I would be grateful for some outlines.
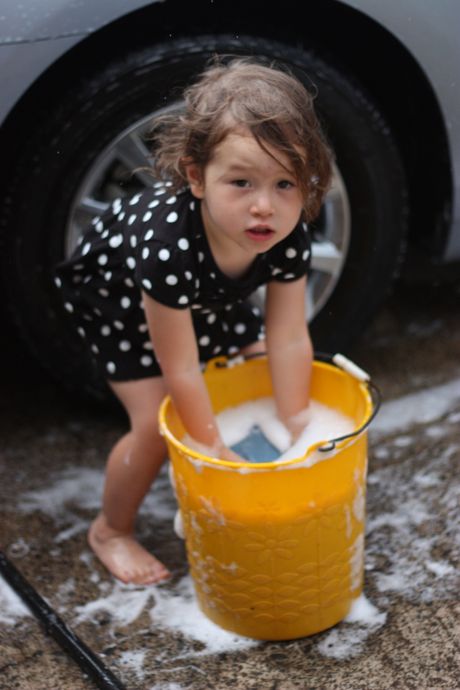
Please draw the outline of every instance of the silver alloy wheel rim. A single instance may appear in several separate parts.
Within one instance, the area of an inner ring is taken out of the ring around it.
[[[104,212],[115,198],[128,195],[153,184],[153,179],[148,170],[151,163],[151,155],[145,141],[149,125],[154,115],[150,114],[123,131],[95,158],[91,167],[84,177],[74,197],[66,228],[65,241],[66,256],[69,256],[81,238],[84,229],[94,217]],[[345,264],[351,236],[351,215],[347,191],[338,167],[334,164],[331,188],[325,198],[320,217],[312,226],[313,235],[311,273],[308,281],[306,315],[309,321],[322,310],[337,285]],[[263,310],[264,287],[253,295],[253,302]],[[155,113],[157,115],[180,107],[179,102]]]

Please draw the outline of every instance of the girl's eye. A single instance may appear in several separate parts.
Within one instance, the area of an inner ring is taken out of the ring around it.
[[[248,180],[242,179],[237,179],[232,181],[232,184],[237,187],[242,188],[249,186],[249,184]]]
[[[288,180],[281,180],[278,184],[279,188],[284,189],[289,189],[295,186],[294,183]]]

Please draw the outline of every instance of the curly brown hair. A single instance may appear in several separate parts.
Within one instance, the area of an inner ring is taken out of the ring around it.
[[[234,58],[224,63],[221,57],[220,62],[215,60],[184,93],[185,106],[184,111],[161,115],[154,120],[152,130],[154,157],[154,175],[169,180],[175,189],[183,187],[186,180],[186,166],[193,162],[203,170],[211,159],[215,148],[229,133],[240,127],[248,129],[262,148],[272,156],[267,146],[286,155],[291,164],[303,196],[306,219],[311,220],[318,215],[324,196],[330,184],[332,157],[313,107],[313,97],[298,79],[283,68],[262,64],[252,58]]]

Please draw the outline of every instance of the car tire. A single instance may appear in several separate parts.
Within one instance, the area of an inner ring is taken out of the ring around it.
[[[7,303],[22,336],[39,361],[54,377],[70,389],[100,397],[106,395],[106,388],[83,345],[75,336],[60,302],[53,281],[53,269],[65,255],[70,241],[65,231],[74,207],[77,191],[91,173],[93,161],[130,124],[177,100],[181,91],[216,53],[263,55],[290,65],[294,72],[317,90],[316,107],[336,156],[336,165],[343,179],[350,208],[351,234],[345,262],[338,275],[334,289],[311,324],[315,348],[326,351],[345,349],[361,331],[387,294],[401,258],[405,234],[406,198],[403,168],[389,130],[375,106],[359,86],[326,58],[271,41],[250,37],[202,36],[148,47],[114,60],[90,76],[83,76],[66,91],[60,91],[55,103],[48,103],[34,114],[33,133],[25,144],[8,191],[2,220],[3,236],[2,269]],[[311,226],[314,234],[321,235],[321,218]]]

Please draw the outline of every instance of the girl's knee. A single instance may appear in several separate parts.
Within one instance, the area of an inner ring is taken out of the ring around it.
[[[156,415],[147,414],[131,419],[133,437],[135,443],[147,448],[151,448],[153,451],[161,446],[162,449],[165,444],[163,437],[160,433],[158,420]]]

